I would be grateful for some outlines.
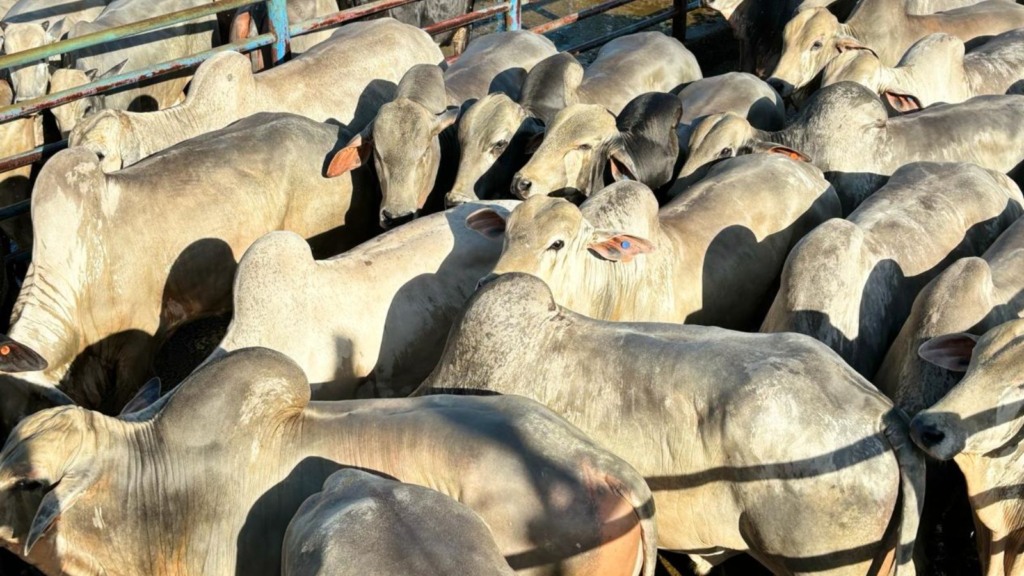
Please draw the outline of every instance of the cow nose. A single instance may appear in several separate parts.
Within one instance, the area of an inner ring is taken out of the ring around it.
[[[518,174],[514,177],[513,186],[513,191],[515,195],[521,198],[530,191],[532,184],[530,180]]]
[[[381,226],[385,229],[390,229],[410,221],[414,218],[414,212],[408,212],[395,214],[386,209],[381,212]]]
[[[911,436],[919,446],[926,450],[933,448],[942,444],[946,437],[945,433],[935,425],[927,422],[919,418],[915,418],[911,424]]]
[[[480,279],[477,284],[477,291],[497,279],[499,275],[492,272]]]

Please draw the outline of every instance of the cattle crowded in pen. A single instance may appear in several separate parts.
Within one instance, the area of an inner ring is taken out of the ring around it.
[[[189,71],[86,97],[0,124],[0,157],[66,138],[68,148],[0,176],[0,206],[30,199],[31,212],[0,221],[6,242],[31,254],[26,271],[6,265],[10,316],[0,340],[0,575],[219,576],[414,575],[637,576],[696,574],[1024,576],[1024,5],[1009,0],[708,0],[732,29],[736,58],[700,56],[662,29],[623,34],[580,58],[538,33],[466,27],[433,37],[421,28],[470,10],[468,0],[425,0],[294,39],[288,58],[274,64],[269,52],[220,51]],[[266,9],[256,5],[4,71],[0,104],[24,103],[259,35],[269,29]],[[212,0],[0,0],[3,52],[11,54],[203,4]],[[294,23],[353,6],[333,0],[287,0]]]

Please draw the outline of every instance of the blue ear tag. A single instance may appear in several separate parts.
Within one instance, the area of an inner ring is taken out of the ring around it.
[[[622,241],[621,245],[623,249],[629,249],[631,245],[629,241]]]

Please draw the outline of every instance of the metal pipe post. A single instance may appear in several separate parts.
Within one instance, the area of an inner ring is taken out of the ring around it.
[[[276,64],[284,59],[288,53],[290,48],[289,24],[286,4],[286,0],[266,0],[268,17],[270,25],[270,31],[275,35],[275,40],[271,47],[271,61]]]
[[[521,28],[522,5],[521,0],[509,0],[509,6],[504,18],[505,29],[511,31],[520,30]]]
[[[687,10],[687,0],[673,0],[673,6],[675,10],[672,20],[672,35],[681,42],[685,42],[686,36]]]

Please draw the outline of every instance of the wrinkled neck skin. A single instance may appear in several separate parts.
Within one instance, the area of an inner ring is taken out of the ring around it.
[[[960,454],[953,458],[965,477],[969,499],[978,518],[985,527],[992,532],[992,542],[1005,540],[1011,531],[1019,531],[1024,525],[1024,488],[1020,484],[1020,471],[1024,463],[1024,450],[1017,444],[1003,448],[987,455]],[[987,574],[1003,573],[991,571]],[[1006,574],[1013,573],[1009,569]],[[989,559],[983,558],[983,563]]]
[[[636,256],[629,262],[608,261],[592,253],[582,260],[578,274],[564,274],[552,289],[557,303],[579,313],[593,318],[616,321],[668,321],[670,317],[682,323],[688,311],[679,309],[681,299],[677,293],[684,289],[676,281],[674,270],[685,267],[686,254],[678,254],[670,237],[659,224],[649,240],[657,247],[653,252]]]
[[[56,386],[68,372],[74,359],[85,347],[86,337],[82,326],[75,321],[78,298],[75,292],[65,281],[68,276],[62,273],[53,274],[33,263],[29,268],[25,281],[16,301],[12,312],[9,335],[13,339],[30,347],[48,361],[46,371],[19,373],[18,377],[33,383]]]
[[[209,544],[224,536],[216,532],[214,523],[193,522],[199,509],[190,507],[188,500],[180,501],[172,496],[185,493],[191,483],[203,482],[201,476],[192,477],[166,459],[150,424],[127,422],[97,415],[90,420],[90,435],[94,437],[97,468],[107,471],[102,489],[87,490],[36,544],[27,560],[48,575],[88,576],[119,573],[165,575],[204,572],[201,565],[188,572],[180,569],[180,550],[188,548],[191,557],[204,558]],[[192,532],[203,532],[202,536],[185,543],[183,536]],[[22,543],[12,546],[4,545],[17,555],[21,553]],[[140,543],[146,543],[146,553],[140,553]],[[78,477],[68,476],[67,482],[77,481]],[[161,522],[143,521],[160,517]],[[129,450],[114,449],[128,445]]]
[[[126,140],[122,154],[123,167],[130,166],[155,153],[188,139],[201,135],[210,129],[204,115],[197,113],[196,107],[184,103],[161,111],[144,113],[130,112],[123,112],[128,129],[123,132],[123,136]]]

